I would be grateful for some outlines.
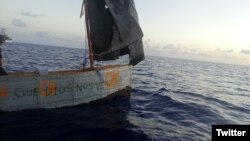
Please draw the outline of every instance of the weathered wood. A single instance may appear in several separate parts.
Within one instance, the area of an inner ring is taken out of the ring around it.
[[[129,88],[131,84],[131,76],[132,66],[125,65],[127,66],[120,66],[106,67],[96,68],[92,70],[84,71],[77,70],[73,71],[69,71],[51,72],[47,75],[40,75],[36,73],[22,73],[24,74],[17,73],[13,73],[9,75],[0,77],[0,110],[5,111],[11,111],[27,109],[44,108],[54,108],[67,106],[71,106],[80,104],[87,103],[107,97],[112,94],[117,93],[122,90]]]

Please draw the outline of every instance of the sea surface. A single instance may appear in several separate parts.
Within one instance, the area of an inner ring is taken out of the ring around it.
[[[100,103],[88,105],[81,105],[72,107],[55,109],[29,110],[14,112],[4,112],[0,113],[0,141],[25,141],[29,140],[36,141],[188,141],[211,140],[211,125],[216,124],[250,124],[250,67],[245,66],[222,64],[184,60],[146,56],[145,60],[133,68],[133,75],[132,88],[130,97],[117,97]],[[40,68],[46,68],[49,70],[58,70],[81,69],[84,61],[84,49],[77,49],[18,43],[10,43],[3,46],[4,67],[9,72],[18,72],[35,71]]]

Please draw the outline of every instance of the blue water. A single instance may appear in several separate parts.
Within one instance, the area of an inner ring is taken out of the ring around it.
[[[132,89],[130,98],[120,97],[96,104],[75,106],[75,107],[55,109],[30,110],[15,112],[0,113],[0,141],[7,141],[19,140],[54,141],[75,140],[84,141],[98,141],[102,140],[115,141],[143,141],[147,140],[152,141],[186,141],[211,140],[211,124],[250,124],[250,67],[244,66],[220,64],[204,62],[182,60],[147,56],[145,60],[134,68],[133,73]],[[4,62],[4,66],[8,72],[12,72],[35,71],[37,68],[46,67],[50,70],[73,69],[80,69],[83,64],[83,49],[62,48],[56,47],[15,43],[10,44],[5,44],[3,50]]]

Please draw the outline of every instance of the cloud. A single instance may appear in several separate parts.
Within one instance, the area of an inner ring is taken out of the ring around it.
[[[176,44],[177,45],[171,44],[166,44],[168,45],[164,45],[163,48],[164,50],[170,53],[174,53],[185,54],[199,54],[199,52],[196,47],[198,46],[195,44],[188,45]]]
[[[241,53],[244,54],[250,54],[250,50],[243,49],[242,51],[241,49]]]
[[[35,38],[39,43],[44,44],[45,42],[50,44],[53,45],[57,46],[74,47],[78,47],[76,48],[83,47],[85,45],[84,38],[82,36],[69,34],[63,33],[55,33],[44,31],[41,31],[34,33],[33,36],[37,37]]]
[[[21,15],[29,17],[43,17],[46,15],[42,14],[38,14],[34,13],[31,11],[23,11],[22,10]]]
[[[219,48],[217,48],[218,53],[219,52],[226,53],[233,53],[235,51],[233,49],[223,50],[222,50]]]
[[[164,46],[163,47],[163,48],[168,50],[169,49],[174,49],[176,47],[172,44],[168,44]]]
[[[48,32],[40,31],[38,32],[37,32],[34,34],[38,37],[43,38],[49,36],[49,33]]]
[[[40,38],[48,38],[53,40],[57,40],[61,41],[59,40],[70,41],[77,41],[75,40],[82,41],[83,39],[84,38],[74,35],[73,35],[62,33],[52,33],[45,31],[38,31],[40,32],[36,32],[35,35]]]
[[[12,23],[14,26],[23,28],[26,27],[26,23],[20,19],[14,19],[13,18]]]
[[[145,42],[143,43],[145,48],[150,48],[151,46],[151,39],[147,39],[143,41]]]

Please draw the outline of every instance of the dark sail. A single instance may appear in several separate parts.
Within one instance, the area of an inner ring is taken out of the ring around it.
[[[94,59],[104,61],[117,59],[121,55],[130,54],[130,64],[135,65],[144,59],[144,54],[142,41],[143,33],[139,25],[138,20],[137,14],[133,0],[85,0],[85,6],[88,16],[89,28],[92,45],[93,49]]]

